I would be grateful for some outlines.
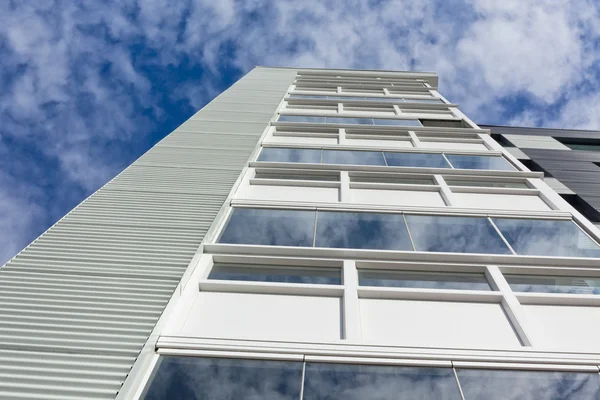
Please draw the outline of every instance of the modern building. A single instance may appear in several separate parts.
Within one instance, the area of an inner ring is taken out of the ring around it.
[[[440,94],[434,73],[274,68],[256,67],[70,213],[0,269],[0,398],[63,399],[466,399],[600,399],[600,231],[549,185],[541,171],[532,171]]]
[[[536,128],[500,126],[482,126],[485,129],[490,129],[491,135],[511,153],[530,169],[543,172],[545,182],[550,186],[574,207],[596,225],[600,227],[600,131]]]

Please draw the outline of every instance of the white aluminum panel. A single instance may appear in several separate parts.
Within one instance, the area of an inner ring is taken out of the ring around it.
[[[363,342],[367,344],[385,344],[403,346],[434,347],[494,348],[511,348],[520,347],[520,343],[499,304],[481,303],[447,302],[399,300],[360,299],[361,326]]]
[[[421,147],[426,148],[434,149],[453,150],[484,150],[482,151],[490,150],[482,143],[466,143],[448,142],[434,141],[430,142],[421,140]]]
[[[446,206],[439,192],[433,191],[401,190],[387,190],[365,189],[358,189],[354,188],[350,190],[351,202],[355,203],[364,204],[391,205],[414,206]]]
[[[339,202],[339,188],[312,187],[284,186],[258,185],[249,185],[243,197],[248,199],[267,200],[290,201]]]
[[[332,297],[277,295],[214,292],[199,292],[190,311],[180,334],[189,337],[202,337],[292,341],[334,341],[340,339],[341,328],[340,298]]]
[[[524,313],[532,329],[533,343],[538,348],[546,348],[555,350],[568,351],[600,352],[600,317],[600,307],[543,305],[523,305]]]
[[[453,202],[453,206],[467,208],[490,209],[517,210],[544,211],[552,210],[539,196],[533,195],[523,195],[479,193],[453,192],[452,196]]]

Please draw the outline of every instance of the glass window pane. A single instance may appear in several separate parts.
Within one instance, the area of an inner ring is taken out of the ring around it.
[[[513,188],[526,189],[530,188],[525,182],[519,181],[495,181],[490,179],[489,181],[479,180],[465,180],[450,178],[444,178],[448,186],[459,186],[482,187],[496,187]]]
[[[325,164],[343,164],[366,165],[379,165],[386,166],[381,152],[363,151],[326,150],[323,150],[323,157],[322,162]]]
[[[405,98],[404,100],[405,102],[414,103],[436,104],[440,104],[441,102],[441,100],[437,99],[421,99]]]
[[[307,163],[321,163],[321,149],[282,148],[266,147],[268,148],[263,148],[258,158],[258,161],[271,162],[284,162]]]
[[[326,120],[325,117],[313,116],[288,115],[280,115],[278,121],[281,122],[287,122],[310,123],[325,123]]]
[[[299,399],[302,377],[302,362],[249,360],[169,356],[161,356],[156,372],[145,394],[144,399],[149,400],[193,399],[200,400],[242,400],[246,399],[295,400]]]
[[[317,220],[316,240],[315,247],[366,249],[399,250],[412,250],[409,237],[401,214],[387,214],[340,212],[318,211]]]
[[[586,400],[600,398],[600,379],[598,373],[580,373],[532,371],[491,370],[475,369],[457,369],[458,378],[466,400],[480,399],[491,400]]]
[[[600,144],[591,144],[571,143],[562,143],[566,145],[566,146],[573,150],[585,151],[589,151],[600,152]]]
[[[292,94],[287,97],[294,99],[295,98],[317,99],[327,99],[327,96],[313,95],[312,95]]]
[[[388,174],[384,175],[374,174],[357,174],[355,175],[350,175],[351,182],[374,183],[406,184],[409,185],[433,185],[435,184],[432,178],[426,178],[406,177],[402,175]]]
[[[275,171],[256,171],[254,179],[270,179],[293,180],[327,181],[335,182],[339,182],[340,177],[338,172],[330,173],[323,172],[319,171],[319,173],[307,173],[303,171],[299,171],[299,173],[283,172],[283,173]]]
[[[313,242],[315,211],[235,208],[230,218],[219,241],[221,243],[248,244],[283,246],[294,246],[311,247]]]
[[[513,248],[517,254],[562,257],[600,257],[600,247],[591,239],[576,225],[571,221],[567,221],[524,219],[493,218],[493,221]]]
[[[505,275],[506,279],[513,291],[520,292],[555,293],[592,294],[600,294],[600,278],[580,277],[550,276],[522,275]]]
[[[440,168],[450,168],[450,167],[442,155],[443,154],[415,153],[406,153],[384,152],[385,158],[389,166],[419,167]]]
[[[305,367],[304,400],[403,400],[461,400],[459,390],[451,368],[434,368],[336,364],[314,363],[307,363]]]
[[[483,273],[451,273],[437,272],[415,271],[396,271],[374,270],[359,270],[359,285],[364,286],[397,287],[414,288],[437,289],[474,290],[491,290],[491,289]]]
[[[373,125],[373,121],[372,118],[358,118],[330,117],[326,117],[326,123],[331,124],[350,124],[369,125]]]
[[[469,253],[510,254],[510,251],[495,230],[487,218],[479,217],[444,216],[406,215],[407,224],[416,249],[418,251]]]
[[[375,125],[390,126],[422,126],[419,120],[413,119],[380,119],[374,118],[376,119],[373,119]]]
[[[455,169],[468,169],[491,170],[516,170],[507,160],[500,156],[478,156],[464,155],[446,154],[446,156]]]
[[[233,264],[216,263],[211,270],[208,279],[221,280],[248,281],[272,282],[291,283],[318,284],[324,284],[337,285],[341,284],[340,273],[340,269],[330,268],[291,267],[283,266],[261,266],[255,265]]]
[[[328,99],[335,100],[356,100],[361,101],[365,100],[365,97],[346,96],[327,96]]]

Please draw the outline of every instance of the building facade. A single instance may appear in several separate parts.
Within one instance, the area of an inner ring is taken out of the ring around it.
[[[600,268],[600,231],[547,183],[541,171],[532,171],[440,94],[435,73],[267,68],[257,67],[228,89],[0,269],[0,374],[0,398],[230,399],[600,399]]]
[[[546,183],[551,187],[596,226],[600,225],[600,131],[497,126],[480,126],[485,129],[490,129],[491,135],[513,155],[532,170],[543,171]]]

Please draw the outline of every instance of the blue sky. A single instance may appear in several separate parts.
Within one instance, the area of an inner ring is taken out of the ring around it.
[[[225,0],[213,1],[122,0],[113,2],[37,1],[22,2],[11,0],[0,3],[0,264],[7,260],[78,203],[256,65],[310,67],[362,68],[436,71],[440,76],[440,91],[476,122],[590,129],[600,129],[600,96],[598,80],[600,69],[600,6],[594,1],[519,0],[439,1],[420,0],[310,1]]]

